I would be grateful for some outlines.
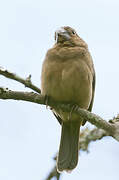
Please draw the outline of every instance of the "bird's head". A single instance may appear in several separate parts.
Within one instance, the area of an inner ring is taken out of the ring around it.
[[[60,28],[57,30],[56,30],[55,34],[55,38],[56,44],[61,44],[69,46],[75,46],[86,47],[87,45],[78,35],[74,29],[68,26],[65,26]]]

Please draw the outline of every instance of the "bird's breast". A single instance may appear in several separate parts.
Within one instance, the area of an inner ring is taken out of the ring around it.
[[[44,62],[42,72],[41,91],[43,95],[47,95],[51,97],[55,100],[61,102],[67,102],[77,104],[81,107],[87,109],[90,103],[92,96],[92,76],[90,70],[84,61],[80,59],[73,59],[61,61],[57,59],[50,59],[46,58],[46,60]]]

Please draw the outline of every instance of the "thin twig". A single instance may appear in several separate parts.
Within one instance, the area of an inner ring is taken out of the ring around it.
[[[61,175],[61,174],[57,172],[56,166],[54,166],[54,167],[49,174],[46,179],[46,180],[50,180],[54,177],[58,180],[60,179]]]
[[[38,87],[33,84],[32,85],[31,79],[31,75],[30,75],[25,79],[22,78],[14,73],[11,72],[1,67],[0,68],[0,75],[2,75],[6,77],[7,78],[12,79],[25,85],[25,87],[27,87],[33,90],[38,93],[41,93],[41,91]]]

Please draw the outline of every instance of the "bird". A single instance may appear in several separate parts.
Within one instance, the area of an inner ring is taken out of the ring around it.
[[[42,67],[41,80],[41,94],[46,97],[50,97],[54,100],[60,103],[72,104],[72,107],[76,107],[77,106],[91,112],[92,108],[94,99],[95,87],[95,71],[93,62],[92,57],[88,49],[88,45],[77,33],[74,29],[68,26],[62,26],[55,31],[55,43],[52,48],[47,51]],[[72,108],[70,113],[58,108],[51,108],[55,116],[59,122],[61,126],[61,137],[58,155],[57,160],[57,170],[60,174],[63,171],[71,172],[77,165],[78,161],[78,157],[80,136],[80,127],[86,123],[86,120],[83,120],[80,116],[73,112],[73,108]]]

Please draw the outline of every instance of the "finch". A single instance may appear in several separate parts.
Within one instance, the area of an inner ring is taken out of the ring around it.
[[[41,82],[41,94],[45,96],[50,97],[55,100],[55,101],[74,105],[89,111],[91,111],[93,103],[95,87],[95,72],[93,63],[92,58],[89,52],[88,47],[84,40],[78,35],[74,29],[68,26],[65,26],[58,29],[55,33],[55,43],[53,47],[48,50],[42,67]],[[81,125],[84,125],[86,121],[83,121],[81,117],[72,112],[73,110],[69,113],[57,108],[52,109],[55,116],[61,125],[62,129],[61,134],[61,138],[58,156],[57,161],[57,168],[58,172],[67,171],[71,171],[76,167],[78,160],[78,153],[79,147],[78,147],[80,139],[79,140],[80,129]]]

